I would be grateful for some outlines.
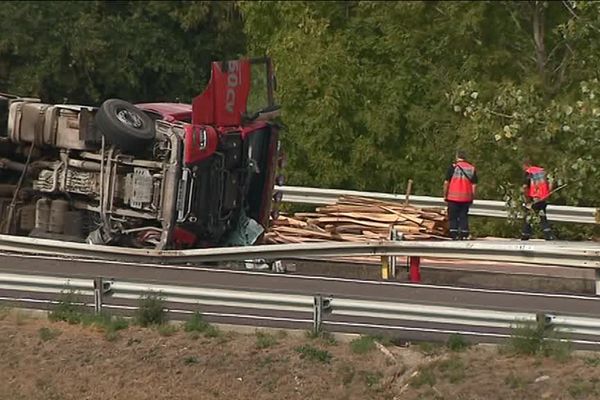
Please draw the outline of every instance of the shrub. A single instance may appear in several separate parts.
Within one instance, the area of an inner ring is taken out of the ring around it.
[[[300,358],[323,363],[328,363],[332,360],[332,354],[325,350],[321,350],[310,345],[304,345],[296,348],[295,350],[300,354]]]
[[[205,332],[209,328],[210,324],[205,321],[201,313],[197,311],[193,314],[191,318],[185,322],[184,327],[185,332]]]
[[[158,293],[149,293],[142,296],[139,301],[139,306],[136,312],[136,319],[138,324],[143,327],[147,327],[153,325],[162,325],[166,320],[166,311],[164,305],[164,298]]]
[[[572,344],[560,332],[550,329],[542,323],[538,322],[536,323],[522,323],[513,328],[511,336],[508,345],[509,350],[515,354],[526,355],[542,355],[548,357],[552,357],[560,361],[564,361],[570,357],[572,350]]]
[[[448,339],[446,343],[447,346],[451,351],[458,352],[462,351],[469,347],[469,344],[462,335],[458,334],[451,334]]]
[[[73,324],[78,324],[82,322],[85,314],[91,315],[82,305],[77,292],[72,289],[68,289],[61,292],[61,295],[56,306],[52,309],[48,315],[48,319],[51,321],[64,321]]]

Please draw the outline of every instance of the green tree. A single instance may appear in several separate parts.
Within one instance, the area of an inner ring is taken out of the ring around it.
[[[120,97],[131,101],[182,100],[188,101],[202,90],[209,77],[211,60],[233,57],[244,54],[245,44],[241,18],[234,2],[100,1],[78,2],[18,2],[2,1],[0,9],[0,89],[23,95],[36,95],[49,102],[61,101],[95,103],[111,97]]]

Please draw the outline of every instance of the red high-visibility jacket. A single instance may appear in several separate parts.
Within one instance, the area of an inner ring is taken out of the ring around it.
[[[475,167],[471,164],[465,161],[460,161],[454,164],[454,172],[452,177],[449,182],[447,196],[447,200],[456,202],[469,203],[473,201],[473,185],[472,181],[475,174]]]
[[[536,200],[544,200],[549,197],[550,191],[549,186],[544,169],[540,167],[535,166],[531,166],[525,170],[529,177],[529,183],[528,196]]]

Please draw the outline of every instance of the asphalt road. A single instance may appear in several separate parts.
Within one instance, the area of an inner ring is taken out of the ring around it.
[[[4,255],[1,259],[0,272],[86,278],[101,277],[124,281],[168,284],[237,290],[260,291],[280,293],[314,295],[319,294],[349,298],[421,304],[440,305],[471,308],[564,314],[575,316],[589,316],[600,317],[600,298],[592,296],[562,295],[465,288],[411,284],[404,283],[279,274],[245,271],[238,271],[198,267],[124,263],[86,260],[70,260],[28,256],[12,256]]]

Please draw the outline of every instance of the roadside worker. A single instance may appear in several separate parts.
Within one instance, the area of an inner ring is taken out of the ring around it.
[[[524,223],[521,236],[521,240],[529,240],[532,234],[532,228],[531,224],[534,215],[538,215],[539,217],[544,236],[546,240],[554,240],[555,238],[550,225],[548,221],[546,212],[547,202],[552,190],[551,184],[549,184],[544,169],[538,166],[532,165],[531,159],[525,159],[523,164],[524,178],[522,189],[525,202],[525,212]]]
[[[475,166],[467,161],[465,152],[459,150],[456,154],[456,161],[448,168],[443,186],[444,198],[448,205],[448,212],[450,235],[453,240],[457,240],[468,239],[470,235],[469,230],[468,216],[469,210],[474,198],[478,181]]]

